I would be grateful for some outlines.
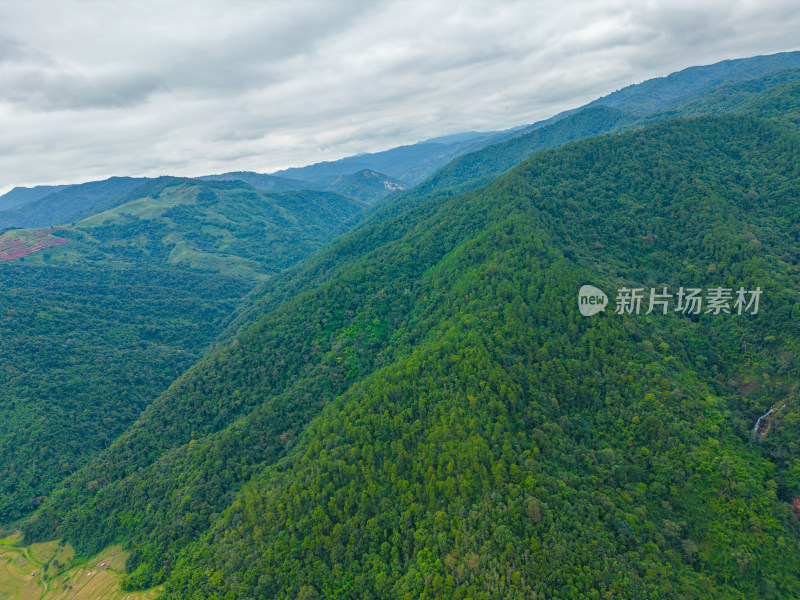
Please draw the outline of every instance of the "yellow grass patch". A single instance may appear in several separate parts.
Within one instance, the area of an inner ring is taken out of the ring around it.
[[[110,547],[88,560],[74,563],[74,551],[69,544],[61,545],[56,541],[37,544],[26,547],[21,546],[21,535],[0,540],[0,600],[152,600],[160,593],[160,588],[139,592],[123,592],[120,587],[124,573],[124,567],[128,554],[118,545]]]

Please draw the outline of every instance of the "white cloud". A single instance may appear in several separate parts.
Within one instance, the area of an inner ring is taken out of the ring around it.
[[[114,175],[192,175],[240,169],[267,171],[386,148],[459,131],[504,128],[545,118],[627,85],[693,65],[796,48],[800,14],[790,2],[712,2],[616,0],[602,3],[580,0],[544,2],[488,1],[458,2],[359,1],[251,2],[5,0],[0,7],[0,194],[12,186],[83,181]]]

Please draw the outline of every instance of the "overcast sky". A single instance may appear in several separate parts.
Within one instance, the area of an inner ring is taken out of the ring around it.
[[[726,1],[636,0],[479,1],[323,0],[268,2],[175,0],[170,2],[136,1],[0,0],[0,194],[17,185],[73,183],[113,176],[199,175],[236,170],[267,172],[420,141],[427,138],[466,131],[502,129],[542,119],[628,85],[694,65],[800,48],[800,11],[795,0]]]

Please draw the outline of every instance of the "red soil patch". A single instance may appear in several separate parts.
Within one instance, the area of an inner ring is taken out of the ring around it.
[[[51,246],[63,244],[70,240],[58,237],[52,235],[47,231],[38,230],[28,231],[11,230],[0,237],[0,262],[22,257]]]

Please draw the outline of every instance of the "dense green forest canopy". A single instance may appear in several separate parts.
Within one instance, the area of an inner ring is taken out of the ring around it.
[[[266,191],[227,176],[224,181],[159,178],[93,209],[62,234],[71,241],[0,267],[11,294],[0,371],[13,395],[1,407],[13,428],[0,439],[4,464],[0,522],[21,518],[27,541],[62,539],[86,557],[117,541],[131,549],[127,589],[161,586],[164,598],[792,598],[800,596],[800,521],[791,506],[800,495],[800,405],[797,401],[800,360],[800,149],[797,57],[793,54],[708,67],[620,93],[514,134],[456,159],[415,189],[389,196],[366,220],[366,203],[329,192]],[[611,309],[587,318],[578,312],[578,290],[587,283],[607,291],[612,300],[619,288],[762,290],[758,314],[618,314]],[[352,183],[368,194],[373,177]],[[337,233],[339,239],[301,261]]]
[[[54,494],[26,527],[31,538],[65,537],[87,552],[120,538],[134,547],[129,586],[165,583],[167,597],[516,597],[790,597],[800,592],[797,520],[789,507],[800,486],[792,457],[777,460],[769,443],[751,440],[751,424],[777,400],[788,402],[776,430],[786,435],[798,423],[791,394],[796,393],[798,292],[798,136],[770,120],[732,116],[671,121],[631,133],[595,138],[535,155],[493,184],[462,196],[441,196],[398,217],[407,226],[333,279],[281,306],[238,337],[235,344],[196,365],[145,411],[139,422]],[[623,286],[738,286],[765,291],[759,315],[599,315],[586,319],[577,312],[577,289],[586,282],[610,291]]]
[[[156,394],[199,359],[226,323],[237,302],[253,285],[241,278],[154,269],[131,268],[120,271],[64,266],[30,266],[8,262],[0,266],[0,308],[0,384],[2,388],[0,446],[0,518],[5,522],[18,518],[36,507],[64,477],[126,430]]]
[[[163,178],[140,185],[123,202],[56,233],[69,242],[0,264],[0,400],[0,522],[10,522],[34,510],[65,477],[123,433],[151,401],[211,348],[255,283],[292,265],[328,240],[362,212],[364,204],[330,192],[262,192],[239,182],[201,182],[176,178]]]
[[[621,109],[607,109],[602,103],[539,123],[528,132],[524,128],[520,133],[454,160],[421,184],[396,197],[389,197],[370,217],[339,238],[334,243],[264,284],[240,310],[224,337],[228,339],[233,331],[243,328],[293,295],[306,291],[331,278],[375,248],[405,231],[417,221],[411,209],[418,207],[429,212],[437,206],[436,198],[475,189],[491,181],[537,151],[554,148],[571,141],[616,130],[628,130],[677,117],[734,112],[768,118],[794,129],[800,128],[800,105],[798,92],[800,69],[788,69],[798,57],[784,60],[778,55],[776,69],[770,72],[764,64],[742,69],[743,80],[729,83],[709,66],[710,71],[689,69],[691,74],[679,79],[669,92],[659,94],[658,111],[645,116],[632,111],[623,113]],[[624,106],[623,98],[630,98],[636,86],[608,96],[605,101],[621,98],[611,104]],[[735,60],[732,65],[722,66],[723,73],[737,66]]]
[[[140,263],[177,266],[191,270],[216,272],[256,279],[275,274],[292,265],[341,231],[342,227],[366,208],[365,203],[331,192],[304,190],[266,192],[239,181],[204,181],[163,178],[141,187],[136,198],[82,220],[72,229],[74,238],[80,243],[87,242],[93,252],[83,251],[80,256],[126,265]],[[64,247],[67,259],[70,247]]]

